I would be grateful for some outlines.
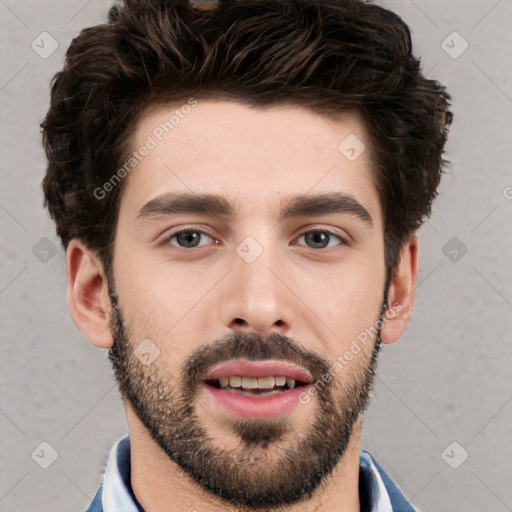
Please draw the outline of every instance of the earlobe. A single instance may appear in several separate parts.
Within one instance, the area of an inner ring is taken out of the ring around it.
[[[67,289],[68,307],[75,324],[84,334],[93,345],[103,348],[108,348],[114,344],[110,326],[111,313],[110,308],[110,301],[108,291],[108,283],[101,260],[81,242],[74,238],[69,243],[66,253],[67,273]]]
[[[384,315],[381,333],[381,339],[383,343],[393,343],[399,340],[403,334],[412,315],[416,292],[418,269],[418,241],[416,236],[412,236],[402,250],[400,260],[393,274],[388,291],[387,307]]]

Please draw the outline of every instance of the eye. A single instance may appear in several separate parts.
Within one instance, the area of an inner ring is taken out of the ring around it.
[[[305,238],[306,243],[311,244],[310,247],[317,249],[328,249],[333,247],[329,245],[333,239],[337,239],[340,243],[336,245],[349,245],[344,239],[330,231],[324,230],[311,230],[299,236],[298,239]]]
[[[199,243],[201,239],[205,237],[213,241],[213,238],[202,231],[195,229],[186,228],[175,232],[166,238],[163,242],[164,244],[168,243],[172,245],[177,245],[171,241],[176,239],[178,246],[182,248],[194,248],[206,245],[209,243],[203,244]]]
[[[169,244],[183,248],[196,248],[207,245],[213,241],[216,245],[218,242],[205,232],[200,230],[188,228],[185,228],[173,233],[164,239],[163,244]],[[304,238],[309,247],[316,249],[329,249],[333,247],[332,243],[338,240],[338,244],[333,245],[349,245],[346,240],[332,232],[327,230],[311,230],[299,236],[297,240]],[[200,243],[206,237],[211,242]],[[176,242],[172,243],[175,238]]]

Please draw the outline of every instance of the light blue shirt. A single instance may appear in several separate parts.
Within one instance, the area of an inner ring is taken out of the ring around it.
[[[110,452],[101,484],[94,498],[85,512],[145,512],[138,502],[131,488],[130,447],[129,435],[128,434],[115,443]],[[397,485],[378,464],[368,452],[362,450],[360,457],[359,489],[362,503],[366,502],[366,509],[360,512],[420,512],[405,497]]]

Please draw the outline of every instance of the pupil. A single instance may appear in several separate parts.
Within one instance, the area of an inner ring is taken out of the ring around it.
[[[325,233],[319,232],[312,232],[306,234],[306,238],[307,240],[309,236],[309,241],[310,241],[314,244],[320,244],[322,248],[327,244],[323,243],[324,242],[328,239],[329,235]]]
[[[185,241],[185,245],[186,245],[190,242],[194,242],[194,238],[197,241],[199,237],[199,233],[191,231],[192,232],[188,232],[180,233],[178,236],[178,240]],[[180,245],[182,245],[181,242]]]

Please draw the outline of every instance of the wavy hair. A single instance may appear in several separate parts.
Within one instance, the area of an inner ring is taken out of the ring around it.
[[[70,44],[63,69],[52,78],[51,105],[41,126],[48,165],[43,184],[45,200],[65,249],[72,238],[81,239],[110,268],[120,199],[126,179],[99,201],[92,191],[106,183],[129,154],[137,121],[148,106],[158,103],[178,103],[192,97],[236,101],[259,107],[287,103],[306,107],[321,115],[332,116],[354,108],[362,114],[371,143],[372,171],[384,214],[386,268],[389,276],[396,265],[404,243],[431,213],[431,207],[443,170],[443,151],[452,117],[449,107],[451,98],[442,85],[422,75],[419,60],[413,56],[409,28],[394,12],[359,0],[222,0],[209,8],[182,0],[126,0],[110,9],[107,23],[84,29]]]

